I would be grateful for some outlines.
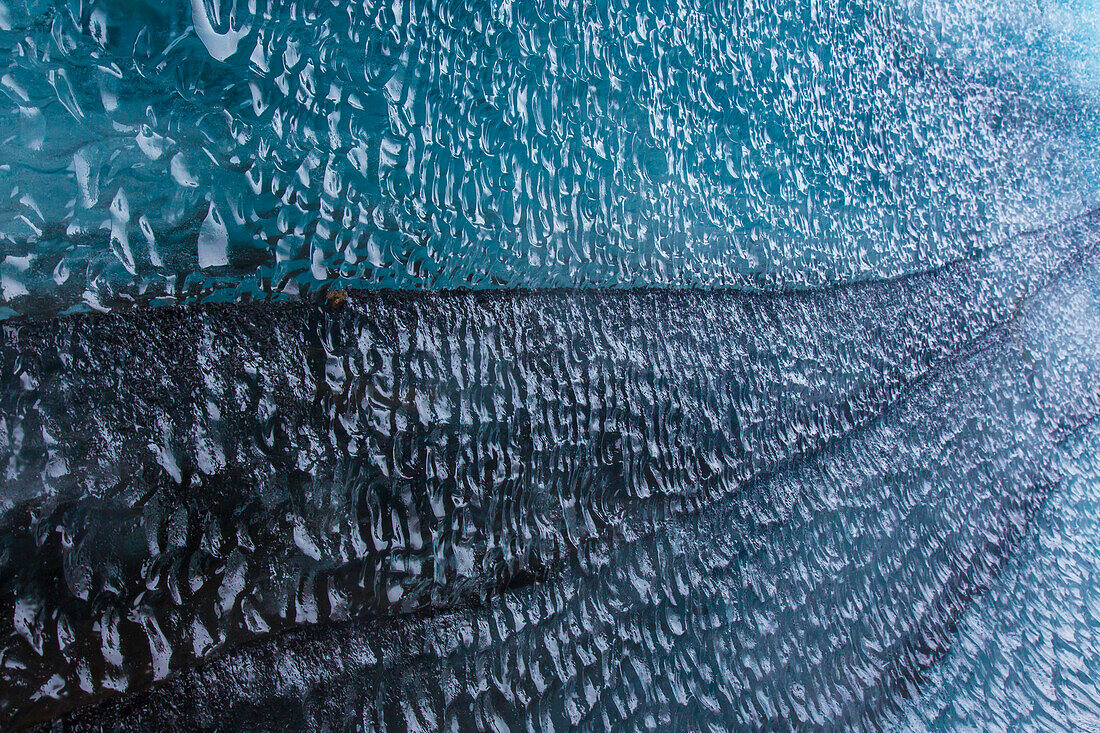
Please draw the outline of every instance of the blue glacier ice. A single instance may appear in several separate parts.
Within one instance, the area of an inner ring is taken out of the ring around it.
[[[1097,68],[1091,11],[1059,2],[784,0],[762,2],[370,2],[345,6],[326,0],[199,0],[156,3],[17,2],[3,6],[0,157],[7,195],[0,216],[2,304],[9,314],[109,308],[135,302],[267,297],[339,285],[406,289],[672,286],[757,288],[813,286],[924,270],[1084,212],[1097,203]]]
[[[1100,730],[1100,274],[1100,7],[1089,0],[500,0],[109,0],[0,0],[0,728],[51,730],[882,730]]]

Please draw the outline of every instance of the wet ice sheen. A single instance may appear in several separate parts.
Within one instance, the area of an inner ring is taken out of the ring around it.
[[[1081,3],[844,0],[533,2],[0,1],[0,379],[0,728],[58,722],[69,729],[584,730],[1084,730],[1100,722],[1095,588],[1096,413],[1100,410],[1100,217],[1097,206],[1098,19]]]
[[[1094,331],[1097,221],[1088,216],[981,257],[901,280],[789,294],[649,290],[354,295],[341,310],[310,304],[212,306],[17,322],[5,326],[4,412],[9,435],[2,542],[3,604],[18,610],[6,633],[4,715],[27,722],[181,671],[184,675],[125,703],[123,719],[138,729],[170,715],[181,725],[376,727],[416,718],[426,728],[528,727],[875,725],[906,699],[949,644],[953,623],[1022,539],[1059,472],[1059,443],[1097,412]],[[248,639],[269,639],[273,647],[238,646]]]
[[[549,286],[792,286],[889,275],[931,267],[1088,209],[1097,200],[1096,98],[1084,12],[1059,4],[835,0],[702,3],[649,0],[523,2],[196,0],[173,2],[6,2],[0,10],[0,170],[7,198],[0,203],[2,307],[9,314],[108,307],[132,301],[299,292],[336,281],[366,287],[423,288]]]

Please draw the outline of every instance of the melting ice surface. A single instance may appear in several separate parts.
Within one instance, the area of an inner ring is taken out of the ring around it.
[[[0,728],[51,723],[79,729],[600,730],[1086,730],[1100,726],[1100,543],[1092,516],[1100,499],[1100,137],[1100,11],[1088,2],[887,0],[384,2],[0,1],[0,411]],[[350,286],[346,303],[322,293]]]
[[[596,286],[790,287],[900,274],[935,266],[1090,209],[1097,193],[1095,13],[1077,3],[843,0],[538,2],[195,0],[172,2],[27,2],[5,2],[0,19],[0,168],[6,195],[0,206],[0,304],[8,314],[114,307],[127,302],[294,293],[331,284],[396,288]]]

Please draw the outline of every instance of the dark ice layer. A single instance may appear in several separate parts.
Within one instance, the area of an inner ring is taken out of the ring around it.
[[[662,290],[399,293],[352,293],[341,309],[308,301],[160,308],[4,323],[0,359],[0,725],[20,725],[62,716],[79,730],[116,722],[134,730],[160,726],[472,729],[547,727],[700,729],[874,726],[914,693],[928,666],[942,655],[970,598],[991,582],[1059,476],[1059,444],[1098,412],[1096,255],[1100,218],[1088,216],[924,275],[782,295]]]

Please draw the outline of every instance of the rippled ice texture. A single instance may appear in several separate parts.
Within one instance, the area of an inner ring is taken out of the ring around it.
[[[0,203],[0,306],[6,314],[107,306],[138,298],[295,292],[329,283],[408,288],[673,285],[754,287],[817,284],[924,269],[1088,209],[1097,195],[1095,42],[1085,13],[1060,3],[848,0],[529,2],[209,0],[4,1],[0,8],[0,166],[5,198]]]
[[[10,322],[3,328],[4,510],[0,534],[1,713],[7,722],[28,723],[182,672],[155,689],[71,722],[93,728],[118,718],[128,726],[319,727],[520,728],[874,727],[905,702],[945,650],[970,598],[995,579],[1062,474],[1062,443],[1100,410],[1097,349],[1100,222],[1092,215],[929,273],[887,282],[786,294],[653,290],[354,295],[340,311],[306,302],[209,306]]]
[[[987,1],[549,2],[11,2],[0,0],[0,471],[0,728],[55,722],[72,729],[568,730],[1085,730],[1100,724],[1096,501],[1100,483],[1100,147],[1100,18],[1087,3]],[[353,285],[344,303],[319,291]]]

